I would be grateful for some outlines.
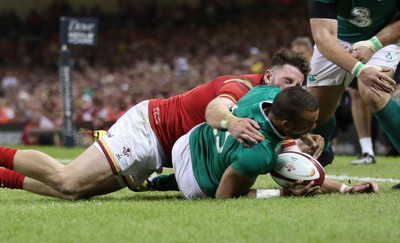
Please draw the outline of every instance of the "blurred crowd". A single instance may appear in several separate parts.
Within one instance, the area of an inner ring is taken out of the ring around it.
[[[24,122],[27,128],[36,127],[49,129],[62,127],[63,119],[58,67],[60,46],[59,41],[59,16],[87,16],[99,18],[99,38],[97,47],[77,46],[68,46],[71,52],[72,64],[71,72],[74,118],[75,124],[89,124],[89,129],[99,129],[112,123],[133,105],[145,99],[170,96],[188,90],[217,76],[225,74],[262,73],[274,52],[283,47],[289,48],[292,40],[298,36],[310,36],[306,5],[305,1],[239,1],[229,4],[224,1],[175,1],[181,5],[156,4],[152,1],[140,1],[144,4],[131,4],[138,1],[121,0],[115,1],[118,5],[119,13],[112,15],[102,14],[99,7],[74,9],[65,1],[55,1],[43,12],[31,11],[25,19],[21,19],[12,10],[0,12],[0,123]]]

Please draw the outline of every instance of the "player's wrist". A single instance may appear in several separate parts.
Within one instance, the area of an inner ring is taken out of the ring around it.
[[[268,190],[256,190],[256,198],[258,199],[265,198],[280,197],[282,194],[280,190],[281,189],[270,189]]]
[[[372,67],[379,71],[382,71],[382,68],[380,66],[368,65],[364,64],[359,61],[354,65],[354,66],[351,72],[354,76],[359,77],[359,76],[364,69]]]
[[[369,48],[375,52],[381,49],[382,49],[383,45],[382,44],[376,36],[374,36],[368,40],[373,44],[373,47],[371,48]]]
[[[353,66],[353,67],[351,71],[352,75],[356,77],[358,77],[363,69],[365,69],[364,66],[364,64],[359,61]]]
[[[339,193],[343,194],[348,193],[348,192],[350,189],[350,187],[343,183],[340,188],[339,191]]]
[[[362,41],[357,42],[353,44],[353,47],[355,50],[360,47],[365,47],[375,52],[381,49],[383,46],[382,44],[376,36],[374,36],[368,40]]]
[[[220,124],[221,128],[226,129],[227,129],[228,123],[231,119],[235,117],[233,114],[230,113],[228,114],[221,120]]]

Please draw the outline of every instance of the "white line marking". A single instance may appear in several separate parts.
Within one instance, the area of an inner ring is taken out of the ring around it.
[[[67,159],[55,159],[58,161],[63,164],[67,164],[71,162],[73,160]]]
[[[340,180],[346,180],[350,179],[351,180],[363,181],[370,180],[368,181],[384,182],[396,183],[400,183],[400,179],[387,178],[383,178],[365,177],[352,176],[342,175],[337,176],[335,175],[326,175],[326,178]]]
[[[363,181],[370,181],[383,182],[396,183],[394,184],[400,183],[400,179],[386,178],[382,178],[364,177],[353,176],[341,175],[338,176],[334,175],[326,175],[326,178],[338,180],[342,180],[346,181],[350,179],[350,180]],[[56,159],[59,161],[64,164],[67,164],[71,162],[71,160],[67,159]]]

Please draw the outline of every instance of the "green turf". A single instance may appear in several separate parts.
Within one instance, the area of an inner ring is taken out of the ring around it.
[[[258,200],[245,198],[226,200],[185,200],[177,193],[146,192],[134,193],[126,189],[107,195],[75,202],[64,201],[47,197],[39,196],[18,190],[0,189],[0,238],[2,242],[286,242],[398,242],[400,238],[400,191],[389,189],[394,184],[390,182],[380,182],[380,194],[339,195],[334,194],[303,198],[294,198],[290,197]],[[360,166],[351,166],[347,164],[355,157],[337,156],[334,163],[326,168],[327,175],[345,175],[349,177],[368,177],[400,179],[400,158],[378,157],[378,163],[374,165]],[[40,150],[63,160],[72,158],[83,151],[79,148],[67,149],[49,147],[39,147]],[[255,186],[259,188],[271,188],[275,186],[269,176],[261,176]],[[343,180],[349,185],[348,179]],[[351,180],[352,185],[357,182]]]

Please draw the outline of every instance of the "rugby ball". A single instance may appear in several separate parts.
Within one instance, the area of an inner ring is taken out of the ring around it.
[[[309,155],[305,153],[294,151],[286,151],[279,154],[277,161],[270,173],[271,176],[276,183],[283,187],[287,186],[289,182],[290,183],[299,180],[303,180],[303,185],[307,185],[313,180],[315,185],[321,186],[323,184],[325,177],[325,173],[324,169],[316,159]]]

